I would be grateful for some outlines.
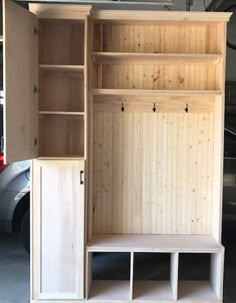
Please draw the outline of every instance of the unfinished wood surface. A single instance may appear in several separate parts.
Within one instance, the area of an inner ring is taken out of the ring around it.
[[[210,253],[211,252],[220,252],[222,248],[215,240],[212,236],[200,235],[153,235],[147,234],[143,235],[121,234],[101,234],[99,235],[94,235],[91,241],[88,242],[87,250],[96,252],[97,251],[106,251],[137,252],[202,252]]]
[[[5,163],[11,163],[17,161],[36,158],[38,150],[34,143],[34,139],[38,137],[37,120],[38,95],[34,93],[34,86],[38,86],[37,72],[38,67],[37,62],[38,39],[33,30],[37,25],[37,20],[36,16],[11,1],[7,0],[3,2],[3,67],[4,112],[4,159]]]
[[[33,256],[32,270],[33,274],[33,299],[83,299],[84,276],[84,185],[80,183],[80,179],[81,171],[84,171],[84,161],[40,161],[34,160],[32,168],[33,199],[32,206],[33,224],[32,228],[33,234],[33,249],[31,252]]]
[[[84,23],[77,21],[59,20],[55,20],[41,19],[39,22],[39,29],[40,33],[39,38],[39,64],[72,65],[83,65],[84,61]]]
[[[93,101],[94,105],[94,109],[96,112],[111,113],[121,113],[121,108],[123,103],[124,111],[126,113],[133,113],[131,112],[139,113],[152,113],[155,109],[157,113],[186,113],[186,108],[188,109],[188,113],[202,113],[213,112],[215,107],[215,97],[207,97],[203,98],[195,97],[163,97],[157,96],[153,97],[145,96],[117,96],[99,95],[94,97]]]
[[[173,97],[180,97],[178,96],[186,97],[190,97],[194,96],[205,97],[215,96],[222,95],[222,92],[219,90],[160,90],[156,91],[154,90],[126,89],[92,89],[91,91],[92,95],[98,95],[105,96],[103,95],[116,96],[145,96],[162,97],[166,96]]]
[[[123,111],[123,113],[95,112],[94,117],[94,185],[93,208],[93,234],[106,233],[161,234],[212,234],[212,187],[213,143],[214,117],[213,113],[140,113]]]
[[[224,269],[224,250],[220,253],[216,253],[211,255],[211,261],[210,278],[211,284],[216,293],[219,300],[222,301],[223,299],[223,289]]]
[[[197,22],[198,25],[206,23],[212,24],[217,23],[230,21],[229,20],[232,13],[218,12],[190,12],[172,11],[150,11],[141,10],[137,11],[133,10],[132,11],[128,10],[94,10],[91,15],[95,22],[116,22],[117,20],[118,23],[124,21],[124,23],[129,21],[134,22],[139,22],[142,24],[148,21],[153,24],[157,23],[159,24],[163,21],[169,24],[178,24],[183,23],[186,25]]]
[[[84,112],[69,112],[65,111],[67,112],[59,111],[39,111],[39,114],[46,115],[75,115],[84,116]]]
[[[173,294],[174,300],[177,300],[178,298],[178,279],[179,261],[179,254],[177,251],[176,253],[172,253],[170,257],[171,258],[170,267],[170,282]]]
[[[39,120],[39,138],[40,142],[39,147],[39,157],[45,157],[47,156],[52,157],[84,157],[84,121],[83,116],[63,115],[40,115]]]
[[[100,24],[96,25],[102,32],[103,40],[102,51],[108,52],[146,53],[193,54],[220,54],[221,50],[218,46],[215,38],[217,33],[217,26],[214,24],[193,24],[189,23],[183,24],[167,24],[161,25],[153,23],[151,24],[127,24],[129,25],[121,24],[104,24],[101,29]],[[94,51],[101,51],[98,49],[94,49]],[[99,31],[98,29],[95,33]]]
[[[83,72],[84,70],[84,65],[54,65],[46,64],[42,64],[39,66],[41,71],[54,71],[75,72]]]
[[[215,65],[221,62],[222,56],[221,54],[177,54],[143,53],[107,52],[93,52],[92,54],[94,63],[97,64],[143,64],[147,63],[152,64],[158,63],[167,64],[185,65],[186,64],[196,64],[203,65],[203,63],[207,64],[211,64]]]
[[[211,282],[205,281],[179,281],[178,299],[181,301],[186,302],[221,302],[218,298],[215,292],[210,283]]]
[[[39,106],[39,110],[46,111],[67,111],[84,112],[84,75],[80,73],[66,72],[53,72],[40,72],[40,83]]]
[[[107,280],[94,280],[92,283],[89,298],[89,300],[100,301],[104,302],[105,301],[129,301],[130,295],[130,282],[128,281]]]
[[[88,5],[74,5],[50,3],[29,3],[29,7],[30,11],[37,15],[38,18],[43,19],[47,19],[78,20],[83,20],[85,19],[87,15],[89,15],[92,8],[92,6]]]
[[[218,90],[221,88],[216,86],[216,68],[214,65],[204,64],[195,64],[189,65],[187,62],[185,65],[181,65],[170,63],[165,65],[162,63],[149,64],[143,65],[145,64],[137,64],[105,64],[100,66],[102,69],[102,87],[99,87],[94,79],[93,88],[114,89],[133,89],[156,90]]]

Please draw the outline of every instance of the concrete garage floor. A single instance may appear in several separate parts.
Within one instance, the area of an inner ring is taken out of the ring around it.
[[[1,232],[0,235],[0,303],[25,303],[29,302],[29,295],[30,291],[29,282],[30,272],[29,259],[29,255],[25,251],[22,246],[19,234],[7,234]]]
[[[29,257],[23,249],[19,235],[11,235],[3,233],[0,233],[0,303],[25,303],[29,302],[29,275],[30,271],[29,264]],[[225,271],[224,294],[224,303],[236,303],[236,237],[234,239],[223,236],[223,243],[226,249],[225,262]],[[98,258],[95,266],[98,270],[101,265],[98,264]],[[201,267],[200,270],[204,271],[205,269]]]

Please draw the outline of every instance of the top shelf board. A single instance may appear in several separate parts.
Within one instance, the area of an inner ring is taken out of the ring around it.
[[[93,235],[92,240],[88,244],[88,251],[110,251],[133,252],[191,252],[208,253],[221,252],[222,246],[216,242],[212,236],[204,235],[149,235],[127,234],[101,234],[99,235]]]
[[[175,65],[197,64],[202,65],[207,64],[211,64],[215,65],[221,62],[223,57],[222,54],[171,54],[149,53],[130,53],[108,52],[92,52],[93,60],[94,64],[119,64],[123,63],[130,64],[135,64],[133,63],[142,64],[148,63],[157,64],[161,63],[164,64],[177,64]]]
[[[192,22],[205,23],[217,23],[230,21],[229,20],[232,14],[233,13],[228,12],[183,12],[179,11],[177,12],[173,11],[173,12],[167,11],[169,12],[159,11],[137,11],[133,10],[131,11],[109,10],[98,10],[96,11],[92,11],[92,17],[95,22],[103,21],[108,21],[111,23],[134,22],[148,22],[152,23],[169,22],[167,23],[176,22],[185,22],[183,23],[189,22],[194,23]]]

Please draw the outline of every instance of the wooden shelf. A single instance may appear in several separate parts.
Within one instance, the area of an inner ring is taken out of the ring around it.
[[[91,291],[89,297],[89,299],[93,300],[102,301],[109,301],[113,300],[118,301],[128,301],[130,296],[130,281],[126,281],[108,280],[110,281],[102,280],[95,280],[92,282]]]
[[[221,62],[222,54],[174,54],[152,53],[133,53],[111,52],[93,52],[92,54],[93,58],[93,62],[97,64],[135,64],[133,63],[142,64],[148,63],[157,64],[178,64],[176,65],[182,64],[186,65],[187,64],[198,64],[202,65],[207,64],[211,64],[215,65]]]
[[[69,72],[83,72],[84,70],[84,66],[82,65],[54,65],[42,64],[39,66],[41,71],[52,71]]]
[[[77,156],[79,155],[75,156],[77,155],[73,156],[69,156],[65,155],[63,156],[40,156],[36,159],[41,160],[85,160],[85,157],[83,156]]]
[[[89,240],[87,251],[111,251],[134,252],[199,252],[206,253],[221,252],[222,246],[217,243],[212,236],[204,235],[153,235],[121,234],[103,234],[99,235],[94,235],[90,242]]]
[[[177,96],[191,97],[195,96],[204,97],[213,97],[221,95],[223,93],[219,90],[200,90],[202,91],[196,90],[152,90],[132,89],[92,89],[91,92],[94,95],[107,95],[128,96],[151,96],[155,97],[160,96],[168,96],[172,97]]]
[[[75,115],[84,116],[84,112],[75,112],[59,111],[39,111],[39,114],[44,115]]]
[[[170,282],[168,281],[133,281],[133,298],[138,301],[140,300],[145,302],[148,301],[174,301],[174,297]]]
[[[193,302],[191,301],[198,302],[220,302],[219,298],[217,296],[210,282],[208,281],[179,281],[178,284],[178,295],[179,301],[185,302]]]

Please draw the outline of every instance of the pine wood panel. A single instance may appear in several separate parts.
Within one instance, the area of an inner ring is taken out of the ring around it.
[[[48,111],[73,111],[84,112],[84,77],[82,73],[54,72],[40,72],[40,85],[39,106],[39,110]]]
[[[217,46],[216,36],[217,34],[217,25],[184,24],[180,25],[172,24],[157,25],[153,23],[149,25],[137,24],[104,24],[101,28],[99,24],[96,27],[95,34],[99,32],[103,37],[103,41],[102,50],[106,52],[125,52],[148,53],[171,53],[210,54],[219,53],[220,51]],[[94,50],[99,51],[97,43]]]
[[[39,22],[39,29],[40,33],[39,38],[39,64],[48,64],[83,65],[84,61],[84,47],[80,47],[84,45],[84,25],[82,21],[53,20],[41,19]]]
[[[42,157],[80,157],[84,158],[84,117],[77,115],[40,115],[39,120],[39,138],[40,142],[39,147],[39,156]]]
[[[42,161],[34,160],[32,167],[32,184],[33,182],[32,195],[33,198],[31,208],[33,218],[32,223],[32,229],[33,241],[31,253],[32,255],[32,295],[33,299],[82,299],[84,292],[84,184],[80,184],[80,172],[84,170],[84,161]]]
[[[38,149],[34,144],[34,140],[38,135],[37,115],[38,99],[38,95],[34,93],[34,86],[38,86],[38,67],[37,63],[38,43],[38,36],[34,34],[33,30],[38,24],[36,16],[9,0],[3,1],[3,80],[4,102],[4,159],[5,163],[10,163],[22,160],[31,159],[37,157]]]
[[[123,113],[95,112],[94,119],[94,204],[93,233],[138,233],[183,234],[211,234],[212,182],[213,132],[214,122],[213,113],[145,113],[133,112]]]
[[[213,90],[220,89],[216,84],[216,67],[213,65],[179,65],[165,64],[167,65],[159,64],[144,64],[146,65],[138,64],[106,64],[99,67],[102,71],[102,88],[107,89],[132,89],[165,90]],[[100,88],[95,77],[94,82],[94,88]]]

